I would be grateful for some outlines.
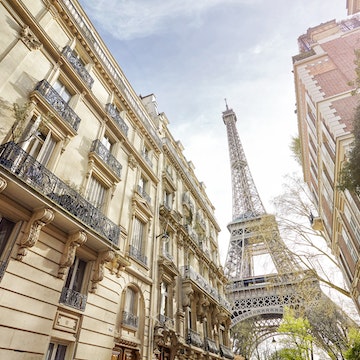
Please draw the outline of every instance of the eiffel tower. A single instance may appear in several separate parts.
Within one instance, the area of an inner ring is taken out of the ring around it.
[[[227,130],[232,182],[232,220],[228,225],[230,240],[224,270],[229,280],[227,295],[232,307],[232,327],[241,322],[252,318],[256,324],[256,337],[254,347],[265,339],[274,336],[282,318],[285,305],[297,309],[304,305],[304,292],[309,295],[306,300],[307,307],[324,296],[320,288],[318,280],[308,271],[303,270],[295,260],[294,256],[290,253],[280,235],[275,217],[266,213],[252,177],[236,127],[236,113],[226,105],[226,109],[223,113],[223,120]],[[260,267],[264,263],[268,264],[266,269]]]

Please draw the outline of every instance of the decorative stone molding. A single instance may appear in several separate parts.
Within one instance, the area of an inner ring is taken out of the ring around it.
[[[58,278],[63,279],[65,274],[70,266],[73,264],[77,248],[85,243],[87,239],[87,234],[83,231],[79,231],[75,233],[70,235],[67,242],[65,246],[65,248],[60,261],[60,266],[58,272]]]
[[[27,249],[34,246],[38,240],[42,227],[46,225],[51,222],[54,218],[54,213],[52,209],[46,208],[38,209],[35,213],[34,212],[27,225],[24,233],[20,241],[20,243],[17,256],[17,260],[22,261],[24,257],[27,253]]]
[[[135,158],[131,153],[128,158],[128,163],[130,168],[133,169],[136,167],[137,163],[136,159]]]
[[[0,193],[5,190],[5,189],[7,186],[7,181],[3,178],[0,177]]]
[[[186,307],[191,305],[191,300],[193,299],[194,291],[191,285],[192,284],[187,284],[183,286],[183,296],[182,303],[183,307]]]
[[[95,292],[97,288],[98,283],[103,280],[104,276],[104,269],[105,263],[112,261],[115,257],[115,255],[114,251],[110,250],[103,252],[98,255],[95,265],[94,273],[92,279],[92,284],[90,292]]]
[[[119,254],[115,254],[110,265],[110,270],[111,274],[115,274],[119,279],[121,272],[121,271],[126,270],[124,269],[128,266],[130,266],[130,262],[125,258]]]
[[[41,49],[43,45],[42,44],[30,29],[29,26],[25,25],[24,25],[20,32],[20,38],[23,42],[28,48],[30,50],[37,50]]]

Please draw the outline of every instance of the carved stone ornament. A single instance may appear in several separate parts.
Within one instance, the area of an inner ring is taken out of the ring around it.
[[[27,47],[31,50],[39,50],[43,46],[42,44],[30,29],[29,26],[25,25],[24,25],[20,32],[20,38]]]
[[[7,181],[3,178],[0,177],[0,193],[5,190],[5,189],[7,186]]]
[[[32,216],[29,221],[27,225],[24,233],[21,239],[19,247],[17,256],[17,260],[22,261],[24,257],[27,253],[27,249],[34,246],[38,240],[42,227],[46,225],[51,222],[54,218],[54,213],[52,209],[47,208],[43,208],[36,211]]]
[[[60,266],[58,272],[58,278],[63,279],[69,267],[73,264],[75,257],[77,247],[81,246],[85,243],[87,239],[87,234],[83,231],[79,231],[75,233],[70,235],[64,249],[60,262]]]
[[[136,159],[135,158],[131,153],[128,158],[128,163],[130,168],[133,169],[136,167],[137,163]]]
[[[114,259],[115,255],[114,251],[110,250],[103,252],[98,255],[95,265],[94,273],[92,279],[92,286],[90,292],[95,292],[98,283],[103,280],[104,276],[104,269],[105,263],[112,261]]]

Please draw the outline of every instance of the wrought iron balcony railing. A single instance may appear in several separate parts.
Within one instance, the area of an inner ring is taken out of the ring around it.
[[[59,205],[81,221],[90,227],[109,242],[118,245],[120,234],[120,227],[114,223],[104,215],[100,211],[81,196],[77,191],[73,189],[57,177],[50,171],[32,157],[15,143],[10,142],[0,146],[0,165],[50,199],[55,203]]]
[[[138,193],[149,203],[147,204],[151,204],[151,198],[143,188],[139,185],[138,186]]]
[[[140,262],[145,265],[147,265],[147,256],[143,254],[140,250],[131,245],[129,247],[129,255],[131,256]]]
[[[195,283],[205,292],[221,305],[227,309],[230,310],[231,308],[230,303],[225,298],[221,296],[217,290],[213,287],[198,273],[189,265],[188,265],[181,267],[183,279],[189,279],[193,281]]]
[[[90,151],[96,153],[107,166],[120,178],[121,178],[121,174],[122,166],[118,161],[110,152],[101,142],[99,139],[93,141],[91,146]]]
[[[68,60],[72,66],[83,80],[89,88],[91,88],[93,84],[94,80],[90,75],[81,61],[76,55],[74,51],[67,45],[68,46],[65,46],[62,52],[63,54]]]
[[[142,154],[142,156],[146,162],[149,166],[151,168],[153,168],[153,164],[147,152],[143,151]]]
[[[224,345],[220,345],[220,354],[224,357],[228,359],[234,359],[234,355],[230,348]]]
[[[36,85],[35,89],[52,107],[61,117],[65,121],[76,131],[78,130],[81,119],[79,117],[63,98],[60,96],[46,80],[42,80]]]
[[[135,315],[126,311],[123,311],[122,316],[122,324],[125,325],[130,326],[134,328],[138,328],[138,316]]]
[[[65,287],[63,287],[59,302],[66,305],[74,308],[80,310],[84,311],[86,306],[87,296],[76,291]]]
[[[205,339],[205,350],[215,354],[218,354],[219,352],[219,348],[217,346],[215,341],[207,337]]]
[[[198,333],[191,329],[188,329],[188,331],[186,341],[189,344],[194,345],[198,347],[202,348],[204,345],[203,341],[199,333]]]
[[[164,326],[170,329],[173,329],[174,327],[174,319],[168,317],[162,314],[159,314],[159,323]]]
[[[107,105],[106,103],[105,109],[106,111],[110,116],[116,123],[122,132],[127,136],[129,127],[128,126],[122,118],[118,110],[113,104],[109,103]]]

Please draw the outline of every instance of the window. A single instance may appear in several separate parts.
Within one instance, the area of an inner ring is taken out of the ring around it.
[[[169,209],[172,209],[172,204],[173,194],[167,190],[165,190],[164,193],[164,206]]]
[[[15,236],[13,236],[13,241],[11,241],[11,235],[15,226],[15,223],[5,218],[0,217],[0,281],[4,274],[10,254],[10,251],[14,241],[15,241]]]
[[[25,141],[23,147],[25,151],[43,165],[47,166],[57,142],[49,129],[42,128],[40,125],[41,123],[41,116],[39,116],[35,119],[32,119],[25,130],[23,140]]]
[[[144,248],[145,226],[146,228],[145,223],[144,223],[137,218],[135,216],[134,220],[133,229],[132,239],[130,247],[130,255],[141,262],[146,265],[147,263],[147,258],[144,254]]]
[[[137,314],[138,308],[138,292],[134,289],[132,287],[128,287],[125,294],[125,300],[123,313],[122,322],[125,326],[126,325],[137,328],[138,326],[138,318]]]
[[[149,195],[149,183],[147,179],[142,175],[139,180],[138,187],[138,191],[145,200],[149,203],[151,202],[151,199]]]
[[[66,305],[73,307],[77,309],[84,310],[85,308],[87,297],[84,293],[84,281],[87,263],[83,260],[76,256],[72,265],[69,269],[66,281],[61,295],[60,302]]]
[[[144,146],[142,153],[143,157],[149,166],[152,168],[153,165],[151,159],[150,151],[148,147],[146,146]]]
[[[163,317],[170,317],[169,310],[170,310],[170,306],[169,301],[170,303],[169,294],[169,286],[166,282],[162,282],[161,285],[161,290],[160,309],[160,315]]]
[[[103,211],[105,206],[106,194],[107,190],[104,185],[97,180],[97,179],[92,176],[91,176],[89,180],[87,195],[87,199],[94,207],[98,208]]]
[[[110,153],[111,153],[112,148],[113,146],[113,142],[107,134],[105,134],[102,139],[101,142]]]
[[[67,346],[65,345],[53,342],[52,341],[49,345],[46,356],[45,360],[64,360],[65,358],[66,353],[67,349]]]
[[[72,96],[70,92],[66,87],[60,80],[56,80],[56,81],[53,86],[53,88],[62,98],[68,104]]]

